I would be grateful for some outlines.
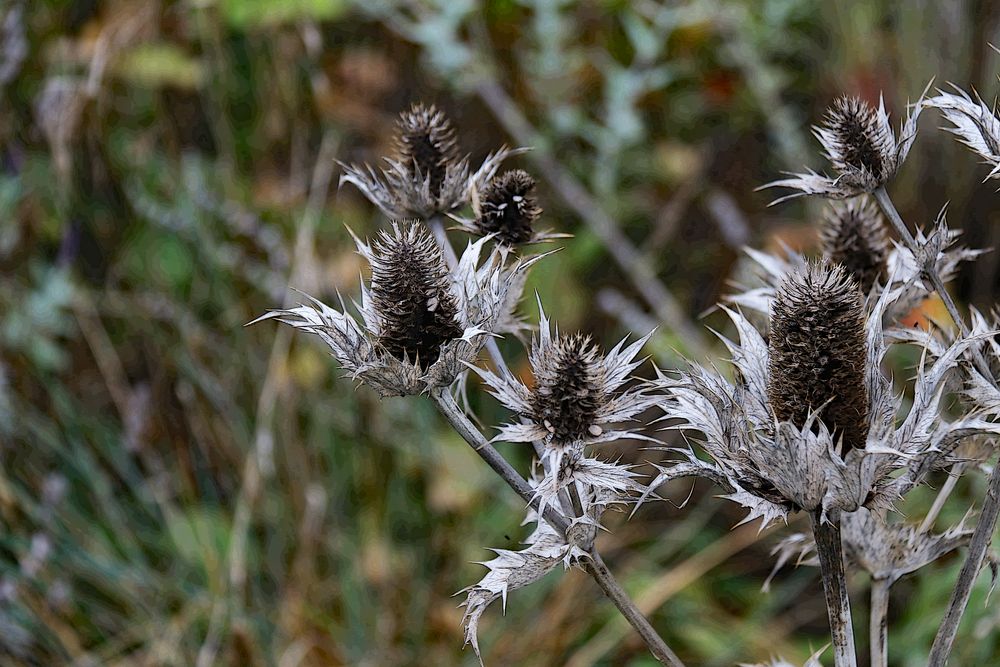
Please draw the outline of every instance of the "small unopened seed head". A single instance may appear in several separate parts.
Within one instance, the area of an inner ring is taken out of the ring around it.
[[[420,366],[425,369],[438,359],[441,345],[462,335],[462,329],[457,318],[458,306],[449,288],[449,276],[441,251],[429,233],[420,225],[408,222],[402,229],[395,222],[391,231],[383,231],[372,245],[372,275],[370,292],[373,306],[379,321],[379,342],[389,354],[399,359],[419,360]]]
[[[858,97],[845,96],[837,99],[827,111],[824,128],[831,138],[830,158],[834,168],[844,176],[860,182],[851,184],[866,190],[872,190],[890,180],[896,169],[896,144],[890,130],[880,124],[878,112]],[[863,178],[856,178],[860,172]]]
[[[445,114],[432,105],[428,107],[416,102],[409,110],[402,113],[397,122],[399,134],[397,138],[401,161],[409,166],[424,179],[429,179],[430,192],[433,197],[439,197],[447,172],[448,166],[459,161],[458,149],[454,129]]]
[[[547,429],[554,443],[564,444],[600,435],[601,431],[595,420],[606,399],[603,389],[598,351],[589,336],[576,334],[569,336],[559,335],[544,358],[533,364],[536,372],[535,385],[531,393],[532,420]]]
[[[885,225],[875,206],[868,200],[853,199],[845,203],[832,202],[827,209],[821,227],[821,242],[824,258],[833,263],[842,265],[858,283],[863,293],[867,294],[874,284],[886,278],[890,243]]]
[[[531,241],[533,236],[533,225],[543,211],[538,205],[534,193],[536,182],[527,172],[518,169],[507,171],[491,180],[480,194],[479,213],[476,224],[481,234],[496,233],[498,242],[508,246],[514,246]]]
[[[864,315],[858,285],[842,267],[824,262],[810,264],[786,278],[773,302],[769,338],[768,399],[778,419],[803,428],[810,410],[820,412],[821,420],[843,444],[843,451],[864,447],[869,428],[869,400],[865,378],[867,360]]]

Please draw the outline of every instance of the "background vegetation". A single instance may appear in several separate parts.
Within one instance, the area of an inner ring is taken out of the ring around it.
[[[813,202],[766,208],[770,195],[753,190],[785,169],[823,165],[807,128],[841,92],[885,99],[896,119],[932,78],[974,86],[989,100],[997,88],[1000,7],[986,0],[762,1],[380,0],[0,0],[0,663],[16,665],[471,665],[453,593],[479,579],[485,546],[515,545],[523,536],[521,503],[487,471],[424,399],[383,401],[351,386],[316,342],[270,325],[242,327],[265,309],[294,299],[288,284],[325,298],[355,289],[361,265],[343,225],[367,235],[384,221],[353,189],[338,189],[336,160],[373,162],[390,151],[394,116],[412,101],[437,102],[455,119],[463,147],[477,159],[502,143],[537,146],[517,163],[537,175],[548,226],[574,235],[562,251],[536,268],[531,283],[561,327],[586,329],[607,342],[661,325],[648,350],[666,367],[719,348],[698,320],[740,275],[740,246],[813,245]],[[759,593],[777,535],[737,524],[742,514],[705,482],[666,489],[674,503],[649,504],[631,521],[613,518],[601,551],[671,644],[692,665],[726,665],[780,654],[801,661],[828,638],[817,572],[805,567],[781,572],[769,594]],[[511,597],[505,618],[491,608],[480,633],[488,665],[650,664],[645,649],[585,574],[559,573]],[[907,220],[930,222],[943,201],[973,247],[996,247],[1000,238],[996,193],[979,183],[985,175],[928,115],[893,194]],[[954,555],[895,587],[890,643],[895,665],[922,665],[961,561]],[[1000,607],[983,605],[989,582],[983,576],[961,630],[955,665],[991,664],[1000,658]],[[995,304],[1000,267],[994,251],[961,275],[960,299],[988,308]],[[666,322],[640,288],[652,276],[668,288],[684,317]],[[963,483],[941,521],[956,521],[985,490],[982,477]],[[505,418],[495,401],[473,396],[485,425]],[[623,456],[638,463],[658,454],[627,446]],[[919,511],[933,493],[925,490],[901,509]],[[509,358],[524,358],[518,341],[504,342]],[[913,359],[898,359],[895,374],[906,377]],[[633,262],[615,263],[623,248],[636,250]],[[524,467],[527,452],[503,446]],[[937,317],[932,302],[913,317]],[[854,611],[865,628],[863,596]]]

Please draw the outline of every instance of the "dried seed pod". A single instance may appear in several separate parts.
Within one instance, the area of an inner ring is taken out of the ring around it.
[[[498,242],[504,245],[513,246],[529,242],[534,238],[533,225],[542,212],[534,196],[536,180],[526,172],[520,169],[507,171],[491,180],[480,195],[478,216],[475,223],[477,232],[483,235],[495,233]]]
[[[875,283],[886,280],[890,245],[888,235],[881,216],[872,201],[866,200],[850,200],[845,203],[833,203],[827,208],[821,227],[821,242],[824,259],[842,265],[859,284],[863,294],[867,294]]]
[[[565,444],[585,439],[600,434],[600,427],[596,425],[596,418],[605,401],[598,350],[588,335],[575,334],[570,336],[556,336],[551,347],[535,366],[536,384],[531,393],[532,421],[542,425],[549,432],[554,443]]]
[[[800,428],[804,426],[810,412],[820,411],[822,421],[835,436],[842,439],[844,450],[864,447],[869,428],[869,400],[866,382],[866,354],[865,321],[858,285],[842,267],[825,263],[814,263],[789,276],[781,286],[773,304],[769,339],[768,396],[770,404],[779,420],[792,422]]]
[[[437,360],[441,345],[448,341],[462,336],[462,328],[458,320],[458,306],[449,288],[448,272],[439,248],[429,233],[417,223],[412,223],[400,233],[382,232],[372,246],[372,277],[370,291],[373,307],[379,321],[378,341],[387,352],[398,359],[418,360],[420,367],[424,369]]]
[[[401,161],[411,167],[419,180],[428,179],[431,195],[436,198],[440,196],[449,166],[459,164],[459,154],[453,126],[444,113],[432,105],[428,107],[416,102],[409,110],[402,113],[397,122],[399,133],[397,140]]]

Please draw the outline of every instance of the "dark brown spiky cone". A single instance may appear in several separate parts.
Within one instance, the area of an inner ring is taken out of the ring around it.
[[[874,284],[886,279],[889,250],[889,238],[881,216],[872,201],[857,199],[844,203],[832,202],[827,209],[821,226],[821,242],[824,259],[842,265],[859,284],[863,294],[868,294]]]
[[[429,179],[430,194],[435,198],[440,195],[442,185],[446,177],[448,166],[459,161],[458,149],[454,129],[445,114],[433,105],[428,107],[416,102],[409,110],[402,113],[397,123],[399,133],[397,140],[401,160],[409,165],[425,179]]]
[[[865,381],[866,357],[865,320],[858,284],[839,266],[824,262],[811,264],[786,278],[773,303],[770,323],[768,396],[771,406],[779,420],[791,422],[801,428],[805,423],[810,410],[819,410],[823,422],[843,444],[843,452],[864,447],[869,427],[869,400]]]
[[[544,426],[551,434],[553,443],[568,444],[594,435],[595,418],[605,398],[599,376],[598,352],[589,336],[575,334],[571,336],[559,336],[553,347],[544,357],[533,362],[536,375],[534,388],[532,392],[532,420]]]
[[[837,99],[828,110],[825,119],[826,129],[834,140],[837,149],[830,156],[835,168],[841,172],[850,171],[850,168],[867,171],[875,182],[883,183],[895,169],[895,164],[888,164],[886,159],[894,155],[894,141],[880,125],[876,111],[864,101],[857,97],[844,96]]]
[[[533,225],[542,212],[534,196],[536,183],[533,177],[523,170],[510,170],[492,179],[480,195],[480,213],[476,224],[482,234],[497,233],[497,242],[509,246],[514,246],[532,241],[533,235]]]
[[[419,360],[419,364],[424,370],[438,359],[441,345],[462,335],[462,329],[457,318],[458,309],[454,296],[449,292],[448,272],[440,250],[428,232],[417,223],[409,223],[400,230],[394,225],[393,233],[383,232],[372,246],[372,275],[370,293],[374,309],[378,315],[380,329],[378,341],[391,355],[399,359]]]

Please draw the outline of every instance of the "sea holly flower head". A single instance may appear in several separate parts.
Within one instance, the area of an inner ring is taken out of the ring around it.
[[[496,249],[482,261],[485,238],[468,245],[454,272],[448,272],[441,251],[427,230],[417,222],[392,223],[390,230],[383,230],[371,245],[355,237],[358,252],[369,262],[372,272],[370,283],[361,285],[361,301],[355,305],[361,316],[360,323],[342,302],[338,310],[310,297],[309,302],[294,308],[272,310],[254,322],[272,318],[321,337],[350,376],[374,387],[382,396],[415,394],[450,384],[476,359],[487,335],[495,335],[512,319],[510,287],[521,283],[518,276],[542,256],[506,265]]]
[[[342,164],[344,171],[340,182],[354,184],[366,197],[392,219],[415,218],[426,219],[437,214],[446,214],[468,204],[471,190],[481,189],[495,174],[506,158],[523,152],[528,149],[502,149],[489,155],[477,171],[470,173],[469,157],[460,157],[453,126],[443,112],[433,106],[414,104],[410,109],[402,113],[397,123],[397,156],[385,159],[389,167],[379,170],[367,165],[362,166]]]
[[[688,449],[674,449],[683,459],[665,466],[649,489],[677,477],[698,476],[709,478],[728,490],[728,498],[748,508],[747,520],[762,516],[765,525],[796,510],[817,511],[823,516],[866,509],[885,510],[932,471],[949,465],[948,454],[967,437],[996,432],[1000,427],[973,411],[951,421],[945,420],[940,409],[945,381],[955,374],[965,351],[987,335],[982,331],[954,340],[935,359],[921,358],[908,414],[897,424],[903,403],[879,368],[892,338],[884,333],[882,322],[887,307],[896,297],[895,290],[885,289],[860,322],[861,292],[840,266],[814,263],[788,275],[773,300],[769,341],[739,312],[725,307],[739,334],[739,343],[724,338],[737,373],[732,381],[719,372],[695,365],[675,379],[661,374],[659,384],[666,391],[661,406],[674,429],[700,435],[701,446],[712,460],[705,461]]]
[[[856,97],[845,96],[837,99],[827,111],[823,125],[814,127],[814,134],[823,147],[824,153],[837,173],[835,178],[811,170],[769,183],[761,188],[782,187],[798,191],[775,200],[772,204],[803,195],[817,195],[834,199],[843,199],[874,191],[891,181],[904,161],[916,136],[918,116],[924,107],[923,98],[911,107],[911,111],[901,128],[898,140],[893,131],[881,95],[878,109],[874,109],[866,102]]]

